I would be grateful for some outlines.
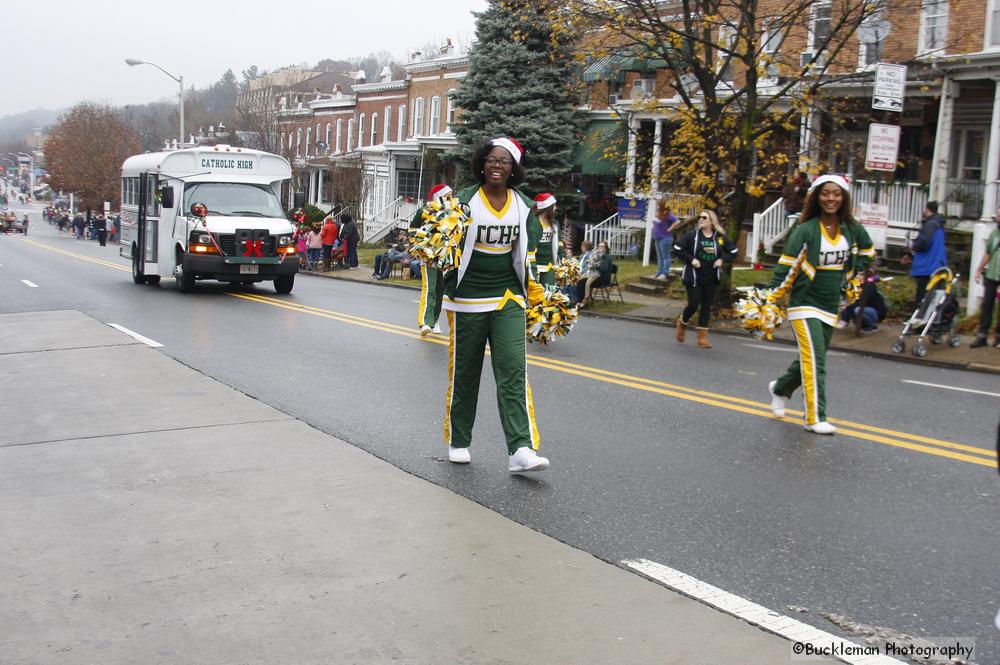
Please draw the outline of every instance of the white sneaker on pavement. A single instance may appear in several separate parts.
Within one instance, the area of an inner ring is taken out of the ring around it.
[[[785,416],[786,398],[774,393],[774,388],[777,381],[773,381],[768,384],[768,389],[771,396],[771,409],[773,414],[777,417],[781,418]]]
[[[526,446],[517,449],[514,454],[510,455],[508,470],[512,473],[532,472],[546,470],[549,466],[549,459],[536,455],[538,454],[531,448]]]
[[[817,434],[828,435],[833,435],[836,431],[836,427],[828,422],[824,421],[813,424],[805,424],[804,426],[807,430]]]
[[[467,464],[471,462],[470,452],[468,447],[460,448],[449,446],[448,451],[448,457],[450,462],[458,464]]]
[[[442,332],[440,325],[440,323],[436,323],[431,332],[435,334],[441,334]]]
[[[421,325],[420,329],[420,333],[421,337],[425,337],[426,336],[432,332],[432,328],[429,326],[425,325]]]

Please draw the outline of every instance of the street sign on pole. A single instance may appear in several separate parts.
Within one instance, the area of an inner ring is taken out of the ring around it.
[[[906,80],[906,66],[880,63],[876,67],[872,105],[872,109],[900,112],[902,111]]]
[[[858,220],[865,226],[876,249],[881,250],[885,250],[885,241],[889,220],[889,205],[877,203],[859,203],[856,208]]]
[[[867,145],[865,168],[869,170],[884,171],[895,171],[899,148],[901,128],[896,125],[889,125],[872,123],[869,128],[869,133]]]

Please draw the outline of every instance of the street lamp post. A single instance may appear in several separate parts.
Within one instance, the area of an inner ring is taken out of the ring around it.
[[[125,63],[129,66],[135,66],[145,64],[150,65],[158,69],[163,73],[175,81],[179,83],[180,88],[179,101],[179,146],[183,148],[184,142],[184,91],[183,76],[176,77],[171,74],[158,65],[154,63],[133,58],[126,58]]]

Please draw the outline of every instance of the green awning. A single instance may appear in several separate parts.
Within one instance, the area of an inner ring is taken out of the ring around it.
[[[583,137],[574,148],[572,160],[575,170],[587,175],[620,175],[624,172],[625,164],[623,156],[626,148],[626,129],[624,123],[618,120],[601,120],[590,122]],[[606,150],[615,152],[618,158],[609,159],[605,157]]]

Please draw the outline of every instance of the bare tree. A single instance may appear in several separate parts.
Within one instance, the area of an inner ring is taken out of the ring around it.
[[[52,128],[46,146],[46,159],[53,189],[61,189],[77,193],[86,205],[97,208],[109,200],[113,206],[119,205],[121,165],[126,158],[140,151],[139,139],[129,125],[124,122],[112,107],[90,103],[83,103],[74,107]]]
[[[347,210],[357,219],[372,193],[373,187],[373,178],[364,172],[361,156],[357,155],[351,155],[335,161],[333,170],[332,181],[333,199],[339,205],[345,205]]]
[[[278,154],[282,153],[281,137],[282,133],[278,110],[272,102],[265,105],[238,104],[236,108],[237,122],[237,129],[241,131],[242,141],[245,147]]]

